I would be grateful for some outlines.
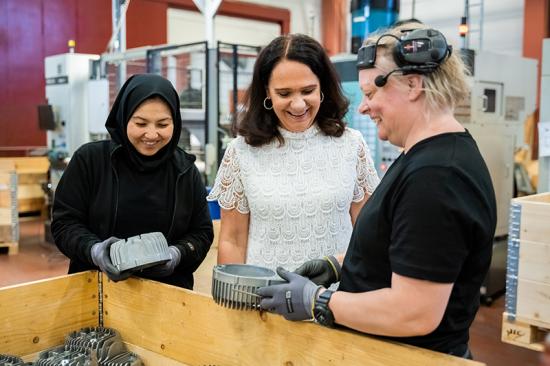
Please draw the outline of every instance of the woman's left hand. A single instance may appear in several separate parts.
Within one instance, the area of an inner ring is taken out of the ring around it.
[[[169,246],[168,251],[169,251],[170,259],[165,263],[161,264],[151,267],[143,269],[141,273],[148,277],[159,278],[170,276],[181,261],[181,253],[179,249],[175,246]]]

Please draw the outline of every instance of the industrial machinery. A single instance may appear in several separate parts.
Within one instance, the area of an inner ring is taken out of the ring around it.
[[[218,69],[218,109],[220,117],[218,125],[218,162],[221,162],[228,143],[233,137],[232,125],[237,119],[238,113],[242,111],[243,105],[243,99],[245,92],[252,80],[253,70],[256,59],[260,51],[260,47],[234,44],[218,42],[218,48],[219,52]]]
[[[48,157],[50,162],[49,177],[49,182],[43,185],[49,214],[53,198],[53,194],[70,157],[81,145],[94,139],[102,138],[108,134],[103,124],[108,114],[109,103],[108,84],[105,79],[95,80],[90,79],[93,67],[93,62],[98,60],[100,56],[88,54],[78,54],[73,52],[45,57],[45,79],[47,104],[38,106],[39,127],[47,132]],[[53,243],[50,226],[52,218],[48,217],[45,221],[45,240]]]
[[[473,136],[489,169],[495,191],[497,203],[497,223],[493,248],[493,257],[489,273],[481,288],[482,300],[489,305],[495,296],[503,292],[505,288],[508,221],[511,200],[514,196],[514,151],[523,146],[524,120],[535,111],[536,101],[537,60],[520,57],[496,54],[484,51],[476,54],[470,51],[466,58],[472,75],[469,79],[471,90],[470,96],[455,110],[455,116]]]
[[[76,149],[85,143],[91,141],[91,135],[101,135],[105,136],[107,132],[103,124],[108,113],[108,92],[106,80],[90,80],[93,61],[100,59],[97,55],[69,53],[45,57],[45,73],[47,105],[39,107],[40,126],[47,130],[47,143],[51,165],[50,177],[51,187],[54,191],[61,176],[64,166],[64,159],[73,154]],[[47,113],[50,108],[52,113]]]

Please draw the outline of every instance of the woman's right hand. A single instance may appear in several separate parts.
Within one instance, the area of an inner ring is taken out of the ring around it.
[[[110,252],[111,245],[121,239],[115,237],[111,237],[103,241],[94,244],[91,249],[91,257],[94,264],[114,282],[125,280],[132,275],[132,271],[128,270],[122,272],[116,268],[111,261]]]

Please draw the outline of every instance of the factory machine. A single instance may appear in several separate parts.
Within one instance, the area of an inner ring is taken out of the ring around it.
[[[108,113],[109,104],[108,85],[107,80],[90,80],[93,63],[100,58],[96,55],[71,53],[73,52],[45,57],[46,104],[38,105],[39,127],[47,132],[48,157],[50,162],[49,177],[49,182],[43,186],[46,197],[46,203],[49,213],[53,199],[53,194],[70,156],[83,144],[96,138],[103,138],[107,133],[103,124]],[[49,216],[45,223],[46,241],[53,242],[50,227],[51,222]]]
[[[514,152],[524,146],[524,123],[527,117],[534,113],[536,108],[537,60],[515,56],[496,54],[484,51],[475,54],[471,51],[463,52],[472,75],[469,79],[471,90],[470,96],[455,110],[455,116],[473,136],[490,171],[497,201],[497,223],[493,248],[493,257],[489,273],[481,289],[482,300],[489,305],[495,296],[504,292],[505,286],[508,224],[510,201],[514,196]]]
[[[499,237],[506,236],[508,232],[508,222],[509,204],[514,192],[514,154],[515,150],[524,146],[524,123],[527,117],[536,111],[537,60],[497,54],[486,52],[480,52],[474,56],[472,75],[470,79],[471,93],[463,105],[459,106],[455,112],[455,117],[468,129],[475,139],[489,168],[493,182],[497,199],[497,210],[498,218],[495,236]]]
[[[39,106],[39,123],[41,128],[47,130],[47,145],[50,152],[49,157],[52,168],[50,172],[50,180],[54,191],[62,173],[66,158],[72,155],[76,149],[83,144],[92,140],[95,135],[105,136],[107,132],[103,124],[108,113],[108,89],[106,80],[90,80],[93,61],[98,60],[100,56],[87,54],[68,53],[45,57],[45,75],[47,104]]]

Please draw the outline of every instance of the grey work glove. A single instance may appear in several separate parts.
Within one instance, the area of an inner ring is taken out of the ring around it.
[[[327,288],[333,283],[340,281],[341,275],[341,267],[337,259],[333,256],[328,256],[321,259],[317,259],[308,261],[303,264],[294,271],[297,274],[308,278],[316,284],[321,285]]]
[[[179,249],[175,246],[169,246],[168,251],[171,258],[165,263],[156,265],[142,270],[142,273],[146,276],[154,278],[160,278],[170,276],[181,261],[181,253]]]
[[[288,271],[281,267],[277,267],[277,274],[289,283],[273,285],[259,288],[256,293],[262,297],[260,304],[261,308],[284,316],[288,320],[307,320],[313,318],[313,307],[318,292],[321,287],[304,277]]]
[[[94,264],[113,281],[116,282],[128,279],[132,275],[132,271],[126,271],[122,272],[113,265],[111,260],[110,253],[110,249],[112,244],[120,240],[115,237],[111,237],[103,241],[94,244],[91,249],[91,257]]]

